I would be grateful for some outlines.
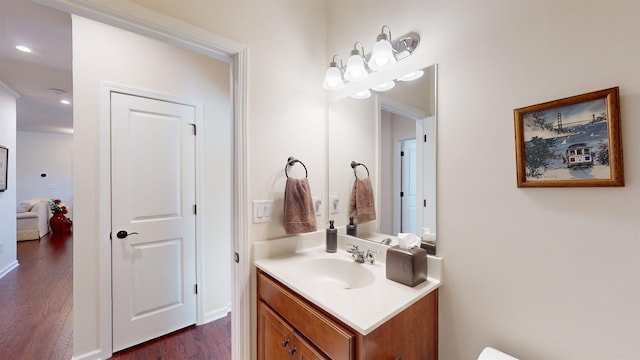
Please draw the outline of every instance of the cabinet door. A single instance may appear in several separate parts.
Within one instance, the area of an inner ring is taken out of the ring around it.
[[[293,346],[290,352],[295,360],[330,360],[330,359],[317,350],[303,338],[298,334],[294,332],[293,337]]]
[[[258,348],[257,350],[258,360],[289,360],[291,357],[289,352],[292,348],[293,332],[293,328],[287,324],[284,320],[270,309],[267,305],[260,301],[258,304],[258,337]]]

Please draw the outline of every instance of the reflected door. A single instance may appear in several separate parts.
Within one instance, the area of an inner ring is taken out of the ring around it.
[[[401,232],[417,233],[417,218],[416,213],[417,195],[417,191],[416,180],[417,182],[416,166],[417,162],[416,139],[408,139],[401,141],[401,225]]]

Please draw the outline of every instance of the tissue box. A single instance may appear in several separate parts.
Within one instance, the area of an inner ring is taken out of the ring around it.
[[[427,254],[426,250],[421,248],[403,249],[398,246],[393,246],[388,249],[386,253],[386,278],[409,286],[413,287],[427,280]]]

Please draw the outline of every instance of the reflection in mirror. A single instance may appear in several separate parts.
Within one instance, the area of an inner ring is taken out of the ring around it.
[[[437,66],[433,65],[424,69],[424,75],[419,79],[408,82],[397,81],[394,88],[385,92],[376,92],[368,99],[345,98],[329,105],[329,219],[334,220],[341,233],[345,233],[345,228],[349,221],[349,209],[355,177],[366,178],[367,173],[364,167],[351,168],[352,161],[366,165],[374,191],[376,220],[357,223],[357,236],[380,242],[389,237],[393,239],[398,233],[413,233],[423,238],[423,228],[428,228],[431,233],[436,234],[436,140]]]

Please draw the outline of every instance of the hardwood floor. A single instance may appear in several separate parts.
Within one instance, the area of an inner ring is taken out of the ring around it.
[[[49,234],[38,240],[18,242],[17,255],[20,266],[12,271],[0,280],[0,360],[67,360],[72,358],[72,253],[73,235],[53,235]],[[231,321],[229,316],[198,327],[193,326],[114,354],[113,359],[134,360],[180,360],[184,359],[203,360],[231,360]]]

